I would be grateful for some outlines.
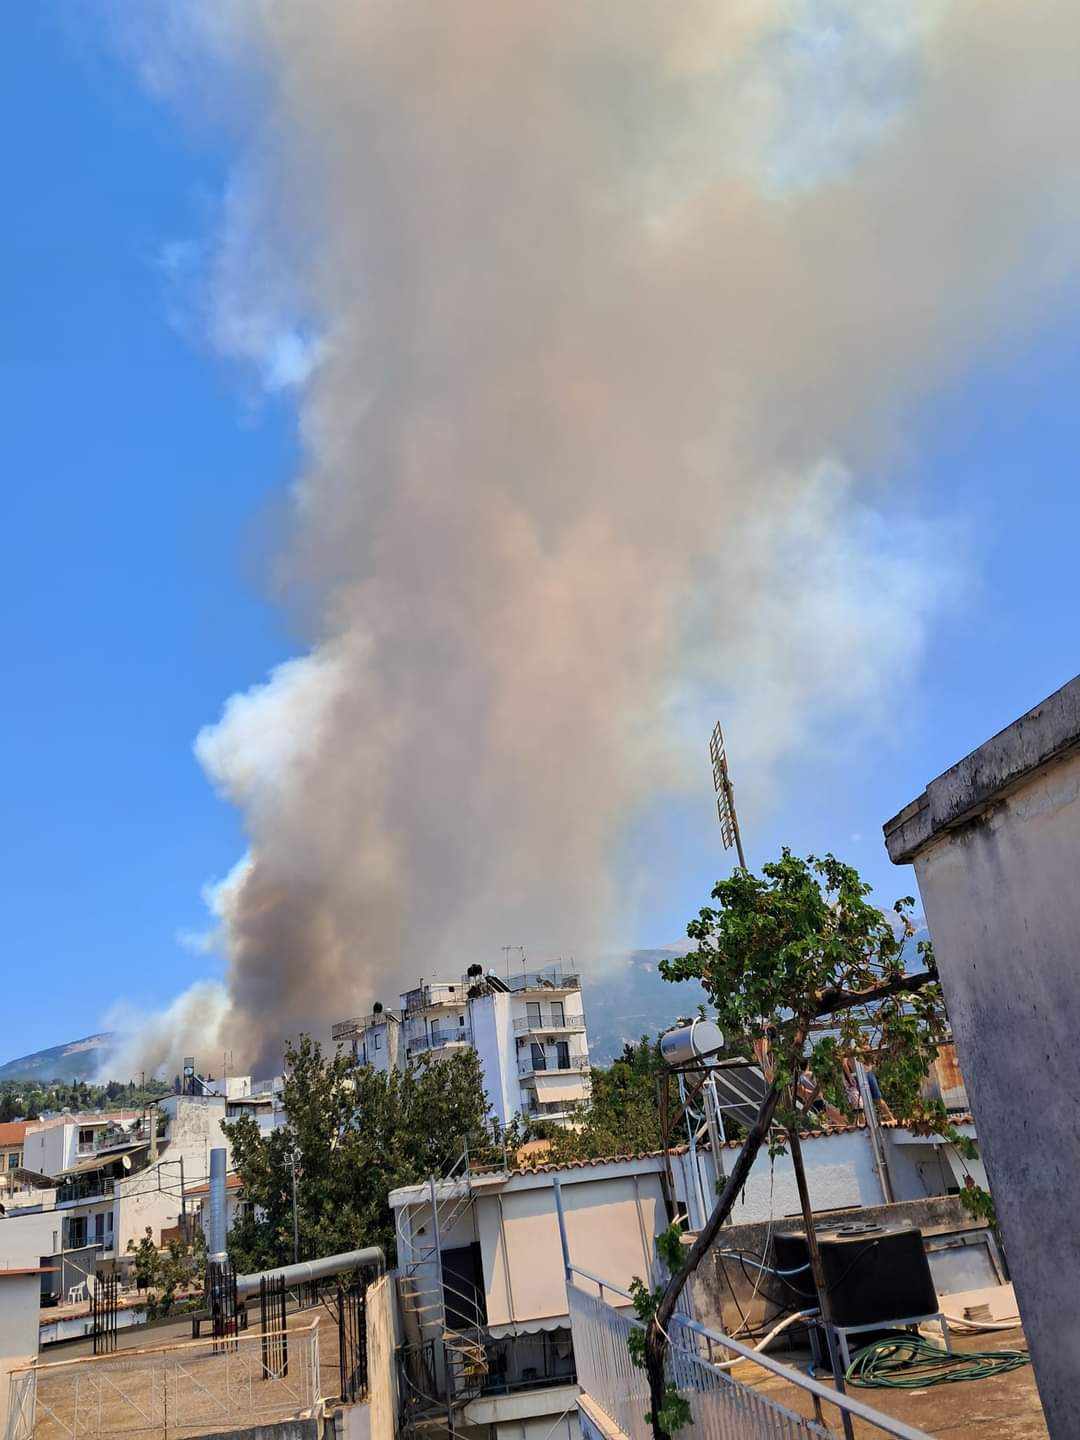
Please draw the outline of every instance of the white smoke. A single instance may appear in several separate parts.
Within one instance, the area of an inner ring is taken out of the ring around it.
[[[864,477],[902,485],[912,405],[1002,335],[1036,320],[1073,283],[1080,246],[1080,174],[1073,152],[1080,11],[1035,0],[911,4],[904,0],[629,0],[608,7],[549,0],[190,1],[122,17],[146,82],[234,128],[238,172],[210,285],[218,346],[259,366],[267,385],[298,384],[306,455],[280,578],[312,633],[312,650],[229,704],[196,745],[207,774],[244,815],[251,858],[226,907],[229,1042],[252,1063],[276,1068],[282,1041],[445,967],[456,973],[512,936],[553,951],[617,942],[614,858],[621,835],[648,802],[701,780],[701,747],[722,697],[730,740],[759,795],[776,761],[842,718],[875,721],[913,676],[946,570],[934,520],[892,522],[895,505]]]

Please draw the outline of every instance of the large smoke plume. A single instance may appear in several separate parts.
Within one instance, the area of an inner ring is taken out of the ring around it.
[[[239,158],[207,284],[214,343],[259,366],[268,386],[297,385],[306,456],[280,579],[311,637],[310,652],[232,700],[196,744],[207,774],[244,815],[251,857],[216,897],[229,965],[226,1007],[208,1013],[202,1051],[217,1054],[221,1013],[237,1058],[263,1069],[278,1065],[283,1037],[394,994],[400,982],[493,956],[506,938],[552,952],[613,940],[615,856],[627,826],[656,798],[702,782],[702,746],[720,702],[743,770],[763,792],[771,763],[837,716],[878,716],[911,676],[939,590],[933,528],[884,518],[880,476],[903,474],[911,405],[994,341],[1029,323],[1072,282],[1080,237],[1076,7],[1028,0],[679,0],[573,4],[565,0],[212,0],[154,11],[142,33],[124,32],[148,83],[231,124]]]

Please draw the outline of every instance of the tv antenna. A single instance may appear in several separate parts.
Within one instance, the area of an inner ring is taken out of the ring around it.
[[[725,849],[736,848],[740,867],[746,870],[746,865],[734,797],[734,788],[730,778],[724,739],[720,723],[717,722],[710,738],[709,749],[721,836]]]

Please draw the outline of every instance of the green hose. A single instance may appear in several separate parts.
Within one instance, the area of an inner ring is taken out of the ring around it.
[[[935,1385],[1002,1375],[1029,1363],[1028,1352],[1013,1350],[946,1353],[930,1341],[910,1332],[897,1332],[873,1342],[857,1352],[847,1370],[846,1378],[852,1385],[870,1388],[924,1389]]]

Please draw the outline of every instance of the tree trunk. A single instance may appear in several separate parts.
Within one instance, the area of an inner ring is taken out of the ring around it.
[[[688,1279],[712,1245],[746,1181],[750,1170],[766,1138],[781,1096],[781,1089],[773,1082],[766,1093],[753,1126],[748,1134],[734,1167],[712,1212],[691,1248],[683,1266],[671,1276],[662,1296],[655,1316],[647,1328],[645,1352],[653,1419],[652,1423],[655,1440],[670,1440],[657,1419],[665,1391],[664,1360],[667,1338],[665,1333],[680,1295]]]

